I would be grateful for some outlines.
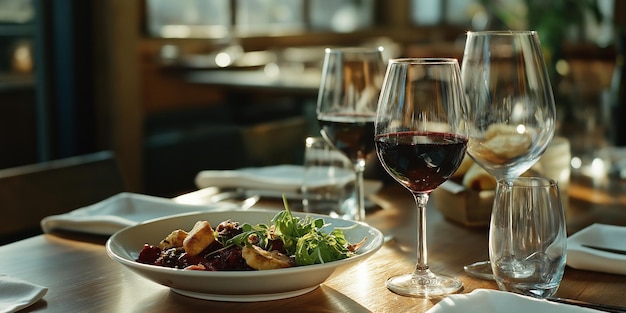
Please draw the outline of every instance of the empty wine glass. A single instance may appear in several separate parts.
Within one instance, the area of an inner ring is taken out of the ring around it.
[[[316,113],[321,130],[321,134],[328,142],[341,151],[352,161],[356,174],[356,193],[357,197],[356,214],[348,214],[361,221],[365,219],[365,204],[363,178],[367,155],[374,151],[374,120],[385,68],[382,58],[381,49],[352,47],[348,48],[326,49],[321,82],[318,97]]]
[[[458,291],[462,286],[461,281],[455,277],[432,273],[427,262],[426,216],[425,212],[430,193],[449,178],[458,168],[465,154],[467,142],[467,127],[465,123],[465,105],[459,67],[457,59],[439,58],[427,59],[403,59],[391,60],[388,66],[379,101],[375,127],[375,143],[377,155],[385,170],[398,182],[413,194],[418,211],[417,230],[417,263],[412,273],[392,277],[387,280],[386,285],[392,291],[403,296],[427,297],[444,295]]]
[[[555,105],[553,95],[538,36],[535,31],[489,31],[485,32],[468,32],[462,64],[462,77],[468,106],[469,140],[467,151],[472,159],[498,180],[512,180],[527,170],[541,157],[551,140],[555,130]],[[489,261],[484,261],[465,266],[466,273],[489,280],[493,278]]]

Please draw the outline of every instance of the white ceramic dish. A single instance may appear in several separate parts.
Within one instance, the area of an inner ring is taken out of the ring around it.
[[[253,224],[267,223],[278,211],[249,210],[249,211],[208,212],[185,214],[150,221],[123,229],[111,236],[106,244],[106,250],[110,257],[140,275],[159,284],[170,287],[173,291],[191,297],[210,300],[244,302],[263,301],[279,299],[302,295],[315,289],[329,277],[337,268],[355,265],[375,253],[383,244],[383,236],[380,231],[363,223],[317,215],[331,224],[331,228],[357,225],[344,231],[347,241],[358,242],[366,237],[366,241],[356,255],[347,259],[321,264],[273,270],[257,271],[225,271],[217,272],[184,270],[161,267],[139,263],[135,261],[144,243],[156,244],[174,229],[190,230],[198,220],[208,220],[213,226],[227,219]],[[303,213],[293,212],[297,216],[304,216]]]

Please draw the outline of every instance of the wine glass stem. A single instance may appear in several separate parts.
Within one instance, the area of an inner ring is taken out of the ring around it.
[[[359,158],[355,164],[356,182],[356,193],[357,207],[358,213],[355,220],[361,221],[365,221],[365,208],[364,185],[364,181],[365,159]]]
[[[413,193],[414,198],[416,203],[417,211],[417,262],[415,270],[415,273],[420,273],[429,269],[427,262],[427,242],[426,219],[426,206],[429,198],[429,194],[425,193]]]

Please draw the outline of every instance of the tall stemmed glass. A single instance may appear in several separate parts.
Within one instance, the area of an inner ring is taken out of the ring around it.
[[[468,104],[469,142],[467,150],[470,157],[498,180],[513,180],[527,170],[541,157],[551,140],[555,130],[555,105],[552,91],[537,32],[532,31],[489,31],[485,32],[468,32],[462,65],[462,77]],[[493,279],[489,260],[465,266],[465,271],[475,276],[486,279]]]
[[[467,142],[467,127],[465,121],[465,105],[459,66],[456,59],[392,59],[388,66],[379,101],[375,127],[375,142],[377,155],[385,170],[398,182],[413,194],[418,211],[417,230],[417,263],[412,273],[392,277],[387,280],[386,285],[391,291],[404,296],[424,297],[439,296],[455,292],[461,288],[462,284],[458,278],[432,273],[427,262],[426,213],[426,206],[431,192],[450,177],[458,168],[465,154]]]
[[[328,142],[346,155],[353,162],[356,175],[357,184],[355,213],[350,215],[361,221],[365,219],[365,204],[363,178],[367,155],[374,151],[374,120],[385,68],[380,48],[348,48],[326,49],[321,82],[318,97],[316,112],[322,135]]]

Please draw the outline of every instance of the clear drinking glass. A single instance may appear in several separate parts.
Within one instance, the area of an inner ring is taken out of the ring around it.
[[[461,83],[460,71],[457,59],[441,59],[397,59],[389,62],[379,101],[375,127],[375,142],[377,155],[385,170],[398,182],[413,194],[418,211],[417,232],[417,263],[413,272],[389,278],[385,284],[392,291],[403,296],[427,297],[444,295],[458,291],[462,286],[461,281],[455,277],[432,273],[427,262],[426,205],[431,192],[450,177],[458,168],[465,154],[467,142],[467,126],[465,122],[465,100]]]
[[[318,96],[316,113],[323,137],[352,161],[357,178],[357,203],[358,213],[354,219],[361,221],[365,219],[365,204],[363,178],[367,155],[374,151],[374,123],[378,99],[385,69],[380,48],[353,48],[326,49],[321,82]]]
[[[305,141],[304,166],[304,174],[301,188],[302,194],[303,212],[323,214],[333,217],[354,220],[358,213],[356,205],[356,182],[355,175],[351,161],[342,153],[330,145],[327,141],[320,137],[307,137]]]
[[[489,254],[494,277],[500,289],[539,298],[546,298],[554,295],[559,287],[565,268],[567,239],[565,218],[557,184],[553,179],[534,177],[521,177],[514,180],[502,180],[498,181],[491,219],[489,242]]]
[[[485,32],[468,32],[462,64],[462,78],[468,104],[469,140],[467,151],[472,159],[498,180],[511,180],[518,177],[539,160],[553,137],[555,129],[555,106],[552,89],[542,53],[541,45],[537,33],[533,31],[489,31]],[[491,267],[488,260],[465,266],[466,273],[485,279],[492,279]]]

